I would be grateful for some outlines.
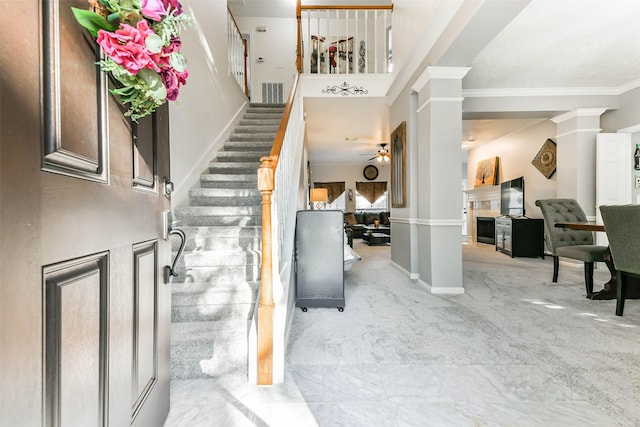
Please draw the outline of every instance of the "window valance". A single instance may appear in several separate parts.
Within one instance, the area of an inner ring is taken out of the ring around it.
[[[328,202],[331,203],[337,199],[341,194],[345,192],[345,182],[314,182],[314,188],[326,188],[328,193]]]
[[[368,201],[372,204],[382,196],[387,190],[387,182],[382,181],[380,182],[356,182],[356,189],[360,195],[364,197]]]

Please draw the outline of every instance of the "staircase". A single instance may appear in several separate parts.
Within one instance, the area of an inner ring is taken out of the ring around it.
[[[176,270],[180,273],[172,285],[172,324],[171,373],[172,379],[188,379],[218,377],[228,374],[247,374],[247,349],[248,333],[259,285],[261,248],[261,196],[257,188],[257,169],[260,164],[260,158],[269,155],[285,106],[269,104],[251,104],[239,124],[200,178],[201,187],[190,190],[189,205],[177,208],[175,212],[176,226],[184,231],[187,237],[184,255],[178,262]]]

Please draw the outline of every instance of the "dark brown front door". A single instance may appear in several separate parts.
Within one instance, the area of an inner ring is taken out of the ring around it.
[[[108,79],[97,70],[95,44],[74,20],[69,7],[88,8],[87,1],[0,0],[0,282],[0,426],[161,426],[169,408],[169,361],[170,289],[163,281],[162,268],[170,262],[170,243],[163,238],[163,212],[171,207],[169,199],[163,195],[163,178],[169,178],[168,108],[164,108],[134,125],[124,117],[116,100],[107,91]]]

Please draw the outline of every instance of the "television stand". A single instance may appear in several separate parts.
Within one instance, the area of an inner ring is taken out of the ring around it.
[[[535,218],[502,216],[495,219],[495,242],[496,250],[512,257],[540,257],[544,259],[544,220]]]

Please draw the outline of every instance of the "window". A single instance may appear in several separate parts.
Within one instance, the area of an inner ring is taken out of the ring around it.
[[[344,192],[339,196],[331,203],[326,203],[325,202],[324,207],[320,207],[321,210],[338,210],[345,211],[346,207],[346,205],[345,192]]]
[[[371,203],[362,196],[356,190],[356,211],[373,211],[377,212],[384,211],[388,211],[388,192],[386,192],[373,203]]]

